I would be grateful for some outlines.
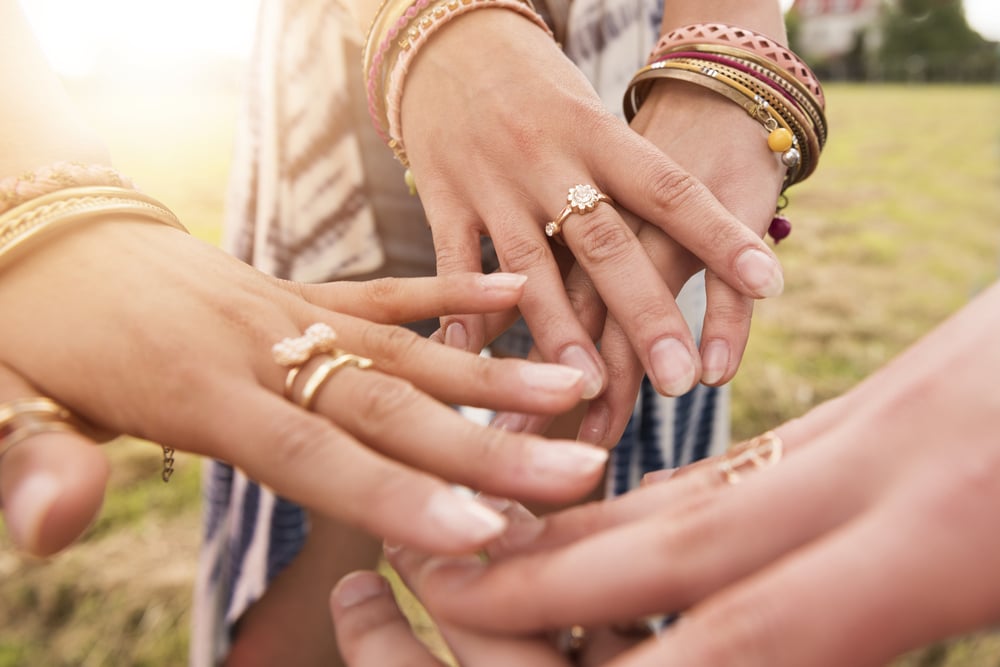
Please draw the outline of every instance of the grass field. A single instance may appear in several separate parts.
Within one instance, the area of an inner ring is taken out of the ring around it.
[[[778,249],[785,268],[786,292],[781,298],[758,305],[743,370],[734,384],[733,424],[737,437],[756,433],[850,387],[994,280],[1000,269],[1000,94],[995,87],[889,87],[834,85],[828,88],[831,142],[814,179],[793,189],[788,213],[796,229]],[[0,666],[180,665],[185,663],[189,591],[194,573],[199,529],[199,461],[180,454],[177,472],[169,487],[158,481],[158,451],[147,443],[123,442],[107,447],[115,465],[112,485],[102,516],[79,546],[53,561],[37,562],[15,557],[6,543],[0,544]],[[80,95],[81,102],[111,144],[119,167],[172,206],[199,236],[217,242],[237,102],[234,90],[223,88],[194,97],[159,91],[124,97]],[[1000,637],[984,633],[901,658],[897,667],[1000,667]]]

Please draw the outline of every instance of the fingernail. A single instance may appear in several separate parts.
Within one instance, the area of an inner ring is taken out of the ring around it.
[[[490,427],[509,432],[520,432],[524,430],[528,419],[527,415],[519,413],[504,412],[499,414],[490,422]]]
[[[591,399],[598,395],[603,387],[603,376],[600,369],[582,346],[573,345],[566,348],[559,357],[560,364],[578,369],[584,373],[584,384],[583,399]]]
[[[533,363],[528,362],[521,366],[520,375],[524,383],[530,387],[550,391],[564,391],[576,385],[584,374],[580,369],[564,365]]]
[[[42,472],[33,474],[16,486],[13,492],[5,501],[5,519],[11,540],[18,548],[28,552],[33,552],[37,544],[41,528],[45,518],[60,494],[60,483],[54,475]]]
[[[606,463],[608,456],[607,451],[596,447],[568,442],[543,441],[532,447],[530,456],[532,465],[536,470],[551,474],[579,476],[589,474],[601,468]]]
[[[684,344],[675,338],[667,337],[656,342],[650,350],[650,358],[654,379],[660,390],[668,396],[678,396],[688,391],[695,383],[695,367],[690,353]]]
[[[496,512],[501,514],[511,507],[512,501],[508,499],[481,493],[478,493],[474,496],[476,501],[482,504],[488,508]]]
[[[463,542],[482,543],[502,533],[507,524],[506,518],[489,509],[464,493],[459,493],[448,490],[442,490],[432,495],[428,502],[426,511],[429,519],[438,523],[441,530],[455,538],[461,538]]]
[[[514,291],[522,287],[525,283],[527,279],[526,275],[521,274],[497,272],[489,274],[481,275],[478,279],[481,286],[487,289],[493,290]]]
[[[447,346],[463,350],[467,350],[468,341],[468,337],[466,329],[461,323],[456,322],[451,324],[446,328],[445,335],[445,343]]]
[[[388,593],[389,589],[388,581],[374,572],[360,571],[351,573],[341,578],[334,588],[333,596],[338,606],[342,608],[348,608],[359,604],[365,601]]]
[[[711,385],[718,383],[724,376],[728,370],[729,358],[729,346],[724,340],[712,340],[705,345],[702,355],[702,382],[706,384]]]
[[[743,252],[736,261],[736,270],[744,284],[759,297],[772,297],[780,295],[783,290],[783,277],[781,268],[777,261],[767,254],[757,249],[750,249]]]
[[[603,442],[607,436],[610,425],[610,417],[607,404],[602,399],[591,403],[588,407],[587,412],[581,424],[578,434],[578,440],[592,444],[598,444]]]

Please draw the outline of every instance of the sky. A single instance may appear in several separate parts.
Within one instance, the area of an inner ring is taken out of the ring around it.
[[[91,73],[103,58],[124,59],[136,67],[162,65],[180,62],[192,63],[203,57],[245,58],[251,48],[258,1],[251,0],[21,0],[52,65],[63,75],[81,75]],[[1000,41],[1000,0],[964,0],[966,14],[972,27],[988,38]],[[784,7],[790,6],[793,0],[779,0]]]

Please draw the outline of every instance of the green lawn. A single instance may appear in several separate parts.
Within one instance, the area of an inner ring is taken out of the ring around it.
[[[740,437],[756,433],[850,387],[997,277],[1000,253],[1000,92],[988,87],[907,87],[830,85],[828,89],[831,142],[815,177],[790,191],[793,234],[777,248],[785,267],[786,294],[758,306],[743,371],[734,384],[734,431]],[[122,442],[108,447],[115,469],[104,513],[80,546],[47,563],[20,559],[2,542],[0,555],[0,667],[28,665],[176,665],[185,662],[189,591],[194,572],[199,530],[198,461],[179,454],[177,473],[168,486],[159,481],[159,449],[144,442]],[[233,90],[203,91],[196,97],[157,90],[144,95],[116,96],[79,95],[82,103],[111,144],[119,167],[175,209],[198,236],[217,241],[237,103]],[[1000,638],[985,634],[909,656],[898,667],[1000,667]]]

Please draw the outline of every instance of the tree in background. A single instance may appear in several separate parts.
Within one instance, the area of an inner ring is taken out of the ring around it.
[[[900,0],[886,4],[882,13],[880,46],[877,50],[878,63],[883,78],[934,81],[975,80],[996,80],[1000,74],[1000,54],[997,43],[986,40],[970,27],[965,17],[961,0]]]

